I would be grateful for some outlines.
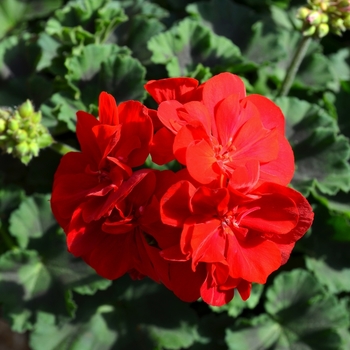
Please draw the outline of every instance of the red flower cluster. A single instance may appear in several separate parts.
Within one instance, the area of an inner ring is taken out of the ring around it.
[[[149,82],[144,86],[159,105],[158,111],[150,110],[137,101],[127,101],[117,106],[112,96],[102,91],[99,102],[99,120],[82,110],[77,113],[77,136],[81,146],[81,152],[70,152],[63,157],[55,176],[51,202],[54,215],[66,232],[68,249],[76,256],[81,257],[103,277],[113,280],[128,272],[133,279],[147,276],[169,288],[183,301],[195,301],[200,297],[210,305],[222,305],[232,300],[235,287],[245,301],[249,297],[252,282],[265,283],[268,276],[287,261],[296,241],[303,236],[312,223],[313,213],[306,199],[298,192],[286,186],[294,174],[294,160],[291,148],[284,135],[284,116],[276,105],[265,97],[257,95],[245,96],[244,84],[239,77],[229,73],[222,73],[199,85],[197,80],[189,78],[172,78]],[[161,165],[176,159],[183,167],[178,173],[141,168],[150,153],[153,162]]]

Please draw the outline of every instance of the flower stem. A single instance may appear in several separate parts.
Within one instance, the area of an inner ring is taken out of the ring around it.
[[[281,87],[277,95],[278,96],[284,96],[288,95],[289,92],[295,78],[297,72],[311,42],[312,38],[309,36],[304,36],[301,40],[297,48],[293,58],[287,70],[287,73],[285,77]]]
[[[55,141],[50,147],[58,153],[62,155],[64,155],[69,152],[78,152],[78,150],[70,146],[60,142]]]

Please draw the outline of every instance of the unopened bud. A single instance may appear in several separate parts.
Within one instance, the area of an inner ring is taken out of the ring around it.
[[[315,11],[312,11],[307,17],[307,22],[311,25],[317,25],[321,23],[321,14],[319,12]]]
[[[30,153],[32,153],[35,157],[38,156],[39,152],[39,147],[37,143],[35,142],[30,142],[28,146],[29,148]]]
[[[16,131],[19,127],[19,123],[16,119],[12,118],[8,121],[8,125],[7,125],[9,130],[14,131]]]
[[[298,11],[297,14],[297,18],[302,19],[302,20],[306,19],[308,15],[309,15],[311,11],[310,9],[305,7],[301,7]]]
[[[31,121],[34,123],[40,123],[42,116],[40,111],[36,112],[31,115]]]
[[[26,142],[22,142],[14,146],[15,151],[16,151],[19,156],[23,156],[29,153],[29,148],[27,143]]]
[[[321,23],[327,23],[329,20],[329,16],[327,14],[323,13],[321,13]]]
[[[20,130],[20,129],[16,131],[13,135],[13,136],[17,142],[22,142],[26,140],[28,136],[25,130]]]
[[[29,119],[34,112],[34,108],[31,102],[32,101],[26,100],[23,104],[18,107],[18,111],[21,117],[23,118],[27,118]]]
[[[344,22],[344,26],[347,28],[345,29],[350,29],[350,14],[349,14],[345,17]]]
[[[314,35],[316,31],[316,27],[314,26],[312,26],[308,28],[303,31],[303,35],[306,36],[310,36]]]
[[[0,133],[3,133],[4,132],[6,128],[6,124],[5,120],[1,119],[0,120]]]
[[[329,33],[329,27],[327,23],[321,23],[318,27],[318,34],[319,38],[321,38],[325,36]]]

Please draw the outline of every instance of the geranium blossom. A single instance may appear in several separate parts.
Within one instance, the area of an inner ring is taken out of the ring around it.
[[[77,111],[77,135],[81,148],[81,152],[70,152],[63,157],[55,175],[51,204],[55,217],[63,228],[68,225],[73,212],[78,205],[83,205],[87,216],[97,217],[101,215],[98,209],[103,203],[103,197],[118,188],[125,178],[129,177],[132,172],[131,168],[143,164],[149,152],[149,145],[152,133],[152,124],[146,108],[140,103],[136,101],[127,101],[117,106],[113,97],[103,91],[99,99],[99,120],[90,114],[82,111]]]
[[[265,183],[256,187],[258,177],[252,171],[245,176],[252,178],[250,183],[241,193],[242,187],[235,178],[224,188],[209,188],[203,185],[197,188],[187,181],[180,181],[170,187],[163,197],[161,203],[161,214],[163,222],[182,229],[180,243],[162,251],[162,256],[166,259],[173,261],[183,261],[190,260],[193,272],[201,265],[206,264],[207,278],[201,287],[201,295],[204,301],[213,305],[223,305],[233,298],[234,287],[238,289],[244,300],[249,296],[251,282],[264,283],[269,275],[287,261],[296,241],[301,238],[311,224],[313,217],[311,207],[303,196],[295,190],[273,183]]]
[[[222,73],[201,84],[193,78],[173,78],[148,82],[145,87],[159,104],[158,111],[150,110],[137,101],[127,101],[117,106],[113,97],[105,92],[101,93],[99,101],[99,119],[83,111],[77,112],[77,135],[82,152],[70,152],[63,157],[55,175],[51,202],[53,213],[66,233],[68,250],[74,255],[83,259],[102,276],[109,279],[118,278],[127,273],[134,279],[149,277],[158,283],[162,283],[184,301],[191,302],[200,298],[212,305],[222,305],[232,300],[236,288],[244,301],[249,297],[252,283],[265,283],[269,275],[287,261],[296,241],[300,239],[311,225],[313,213],[306,199],[298,192],[286,186],[293,175],[294,163],[292,150],[284,135],[284,118],[280,109],[267,98],[257,95],[246,96],[244,85],[240,78],[230,73]],[[162,164],[176,158],[182,165],[179,171],[145,169],[143,164],[150,153],[154,162]]]
[[[245,96],[244,84],[240,78],[230,73],[222,73],[210,79],[204,84],[195,88],[192,79],[188,82],[179,79],[175,88],[174,79],[167,79],[146,84],[146,88],[160,103],[158,110],[158,117],[168,131],[161,130],[155,135],[156,139],[155,145],[167,144],[165,149],[157,151],[157,147],[152,147],[157,160],[159,153],[169,150],[171,141],[174,155],[179,162],[187,166],[192,177],[201,183],[206,184],[227,180],[236,168],[244,166],[247,161],[254,160],[258,162],[260,167],[260,182],[269,181],[285,185],[289,183],[294,171],[294,160],[292,150],[284,135],[284,117],[280,109],[272,102],[263,96],[255,95]],[[169,137],[169,133],[173,133],[173,138]],[[168,161],[171,157],[163,156]]]

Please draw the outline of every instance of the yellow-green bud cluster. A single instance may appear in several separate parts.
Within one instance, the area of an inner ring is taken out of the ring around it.
[[[350,0],[308,0],[308,5],[300,8],[296,16],[303,21],[302,32],[304,36],[311,36],[321,38],[328,34],[330,32],[340,35],[346,30],[350,29]]]
[[[19,158],[24,164],[28,164],[31,159],[39,154],[39,150],[52,144],[53,140],[49,132],[41,123],[41,111],[36,112],[31,102],[28,100],[15,109],[9,108],[0,108],[0,148],[4,152]]]

